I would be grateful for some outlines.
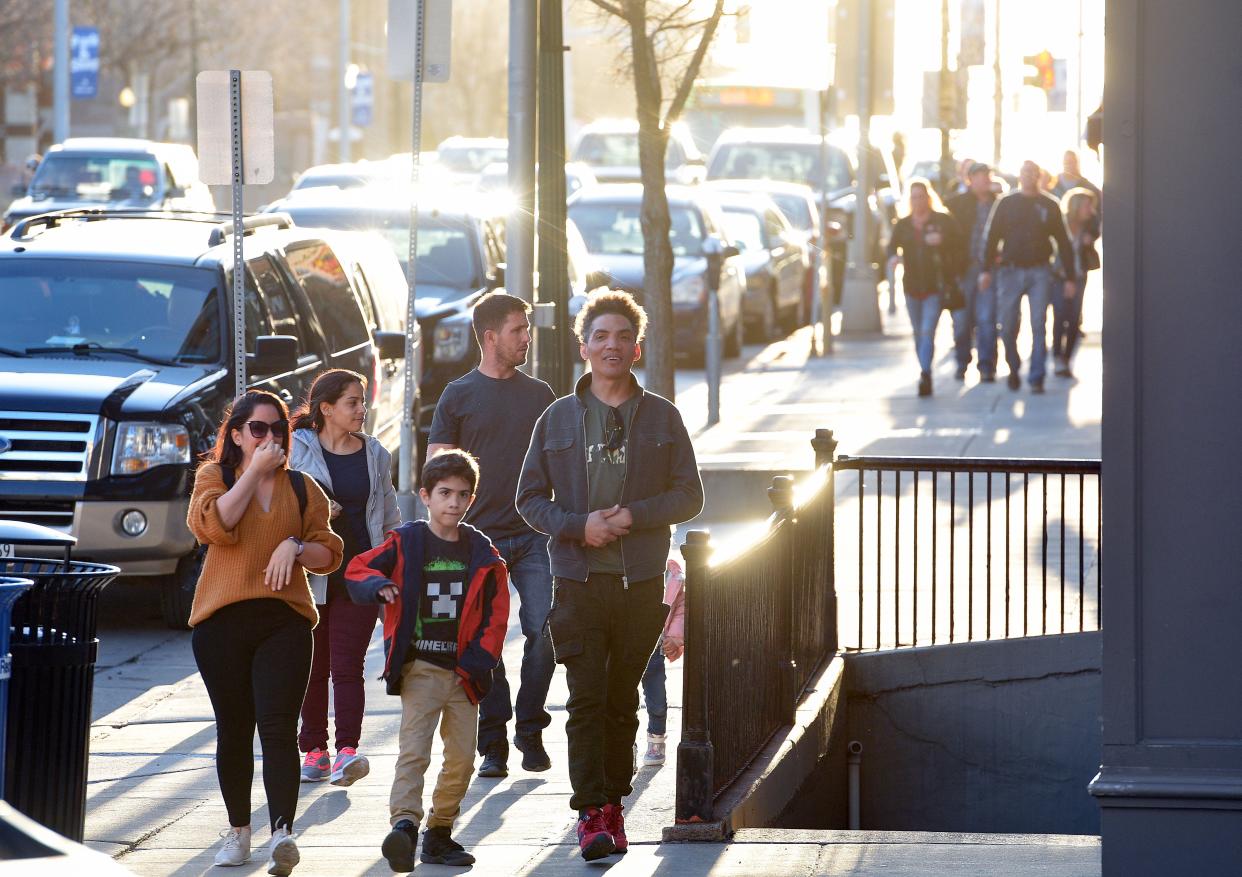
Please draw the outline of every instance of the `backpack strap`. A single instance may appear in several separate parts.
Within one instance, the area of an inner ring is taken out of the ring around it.
[[[305,481],[305,474],[301,470],[288,469],[288,475],[297,500],[301,517],[304,517],[308,503],[307,487]],[[222,478],[227,490],[234,486],[236,479],[236,474],[233,467],[221,466]]]

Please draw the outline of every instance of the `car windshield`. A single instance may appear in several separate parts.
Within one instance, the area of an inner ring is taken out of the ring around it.
[[[474,174],[480,172],[491,163],[508,161],[507,148],[490,146],[484,147],[469,147],[464,146],[441,148],[438,152],[438,162],[451,172]]]
[[[104,203],[122,202],[147,205],[158,200],[161,188],[158,164],[151,156],[139,154],[101,155],[72,155],[52,153],[41,163],[32,181],[30,194],[35,198],[51,198]]]
[[[595,167],[639,167],[639,143],[637,133],[614,132],[616,133],[588,133],[583,136],[576,150],[574,159]],[[675,148],[670,144],[665,160],[666,168],[677,168],[680,150]]]
[[[214,362],[220,360],[220,327],[215,272],[206,269],[156,264],[85,260],[23,258],[6,261],[0,272],[0,310],[8,316],[0,322],[0,346],[7,348],[96,346],[102,350],[125,347],[147,356],[186,362]]]
[[[805,184],[817,188],[826,182],[821,159],[821,145],[812,143],[735,143],[723,145],[713,159],[708,172],[709,179],[767,179]],[[852,185],[852,173],[847,155],[838,147],[830,146],[826,185],[829,191],[846,188]]]
[[[640,204],[636,202],[610,203],[580,203],[570,206],[570,216],[580,232],[590,253],[596,255],[642,255],[644,247],[640,215]],[[703,233],[700,218],[694,210],[686,207],[670,206],[671,226],[669,236],[675,257],[701,256]]]
[[[796,195],[788,195],[775,193],[770,195],[793,227],[801,231],[811,231],[814,226],[814,220],[806,199]]]
[[[757,252],[764,249],[763,228],[760,216],[749,210],[725,207],[724,212],[724,225],[728,236],[735,245],[743,252]]]
[[[419,220],[416,265],[416,282],[444,286],[464,294],[480,287],[480,262],[471,221],[467,219],[422,216]],[[400,262],[403,272],[407,270],[409,249],[408,212],[334,208],[302,208],[286,205],[279,208],[290,215],[299,226],[355,231],[371,231],[379,233],[388,243]]]

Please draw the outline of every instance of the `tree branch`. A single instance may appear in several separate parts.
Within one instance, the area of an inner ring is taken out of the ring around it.
[[[707,22],[694,53],[675,92],[665,117],[665,125],[669,125],[680,117],[697,77],[708,48],[712,40],[723,11],[724,0],[716,0],[714,11]]]
[[[608,0],[589,0],[587,1],[604,11],[614,16],[628,21],[628,16],[625,10]]]

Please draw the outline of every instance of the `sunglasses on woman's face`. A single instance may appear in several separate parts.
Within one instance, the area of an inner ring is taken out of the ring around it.
[[[288,431],[288,421],[283,419],[272,423],[259,420],[255,420],[247,421],[245,425],[248,426],[251,436],[256,439],[263,439],[267,437],[269,432],[273,432],[277,437],[282,438],[287,437]]]

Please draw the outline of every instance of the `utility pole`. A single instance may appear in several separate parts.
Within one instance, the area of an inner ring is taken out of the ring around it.
[[[551,327],[538,317],[537,377],[549,383],[559,396],[572,391],[573,362],[570,358],[569,284],[566,241],[567,201],[565,169],[566,148],[565,85],[565,54],[562,0],[540,0],[538,44],[538,204],[538,299],[541,310],[551,313]]]
[[[189,5],[190,60],[189,83],[189,100],[190,104],[189,119],[192,143],[197,143],[197,92],[196,83],[199,70],[197,12],[197,0],[190,0]]]
[[[53,113],[53,138],[55,143],[62,143],[69,137],[70,123],[69,87],[70,80],[69,67],[69,0],[55,0],[54,15]]]
[[[956,89],[949,66],[949,47],[950,25],[948,0],[941,0],[941,41],[939,91],[939,114],[941,142],[940,171],[940,185],[942,196],[948,197],[956,174],[950,142],[950,130],[957,103],[955,94],[953,102],[949,100],[950,93]]]
[[[1076,67],[1076,115],[1075,144],[1076,149],[1084,138],[1083,93],[1084,89],[1083,82],[1084,40],[1084,0],[1078,0],[1077,58]]]
[[[350,51],[351,15],[350,0],[340,0],[337,85],[338,99],[338,160],[343,163],[351,161],[351,118],[350,95],[346,80],[349,63]]]
[[[537,11],[532,0],[510,0],[508,134],[508,184],[515,202],[506,227],[506,261],[505,284],[508,292],[529,302],[534,300],[533,280],[534,266],[534,201],[536,129],[536,85]]]
[[[873,0],[858,0],[857,105],[859,124],[858,165],[852,235],[849,244],[849,256],[842,298],[842,332],[879,332],[882,328],[875,274],[871,261],[871,218],[870,209],[871,175],[871,150],[869,130],[872,101],[871,89],[873,42]]]
[[[1004,96],[1003,92],[1001,58],[1001,8],[1003,0],[996,0],[994,27],[994,126],[993,167],[998,167],[1001,161],[1002,141],[1003,102]]]

